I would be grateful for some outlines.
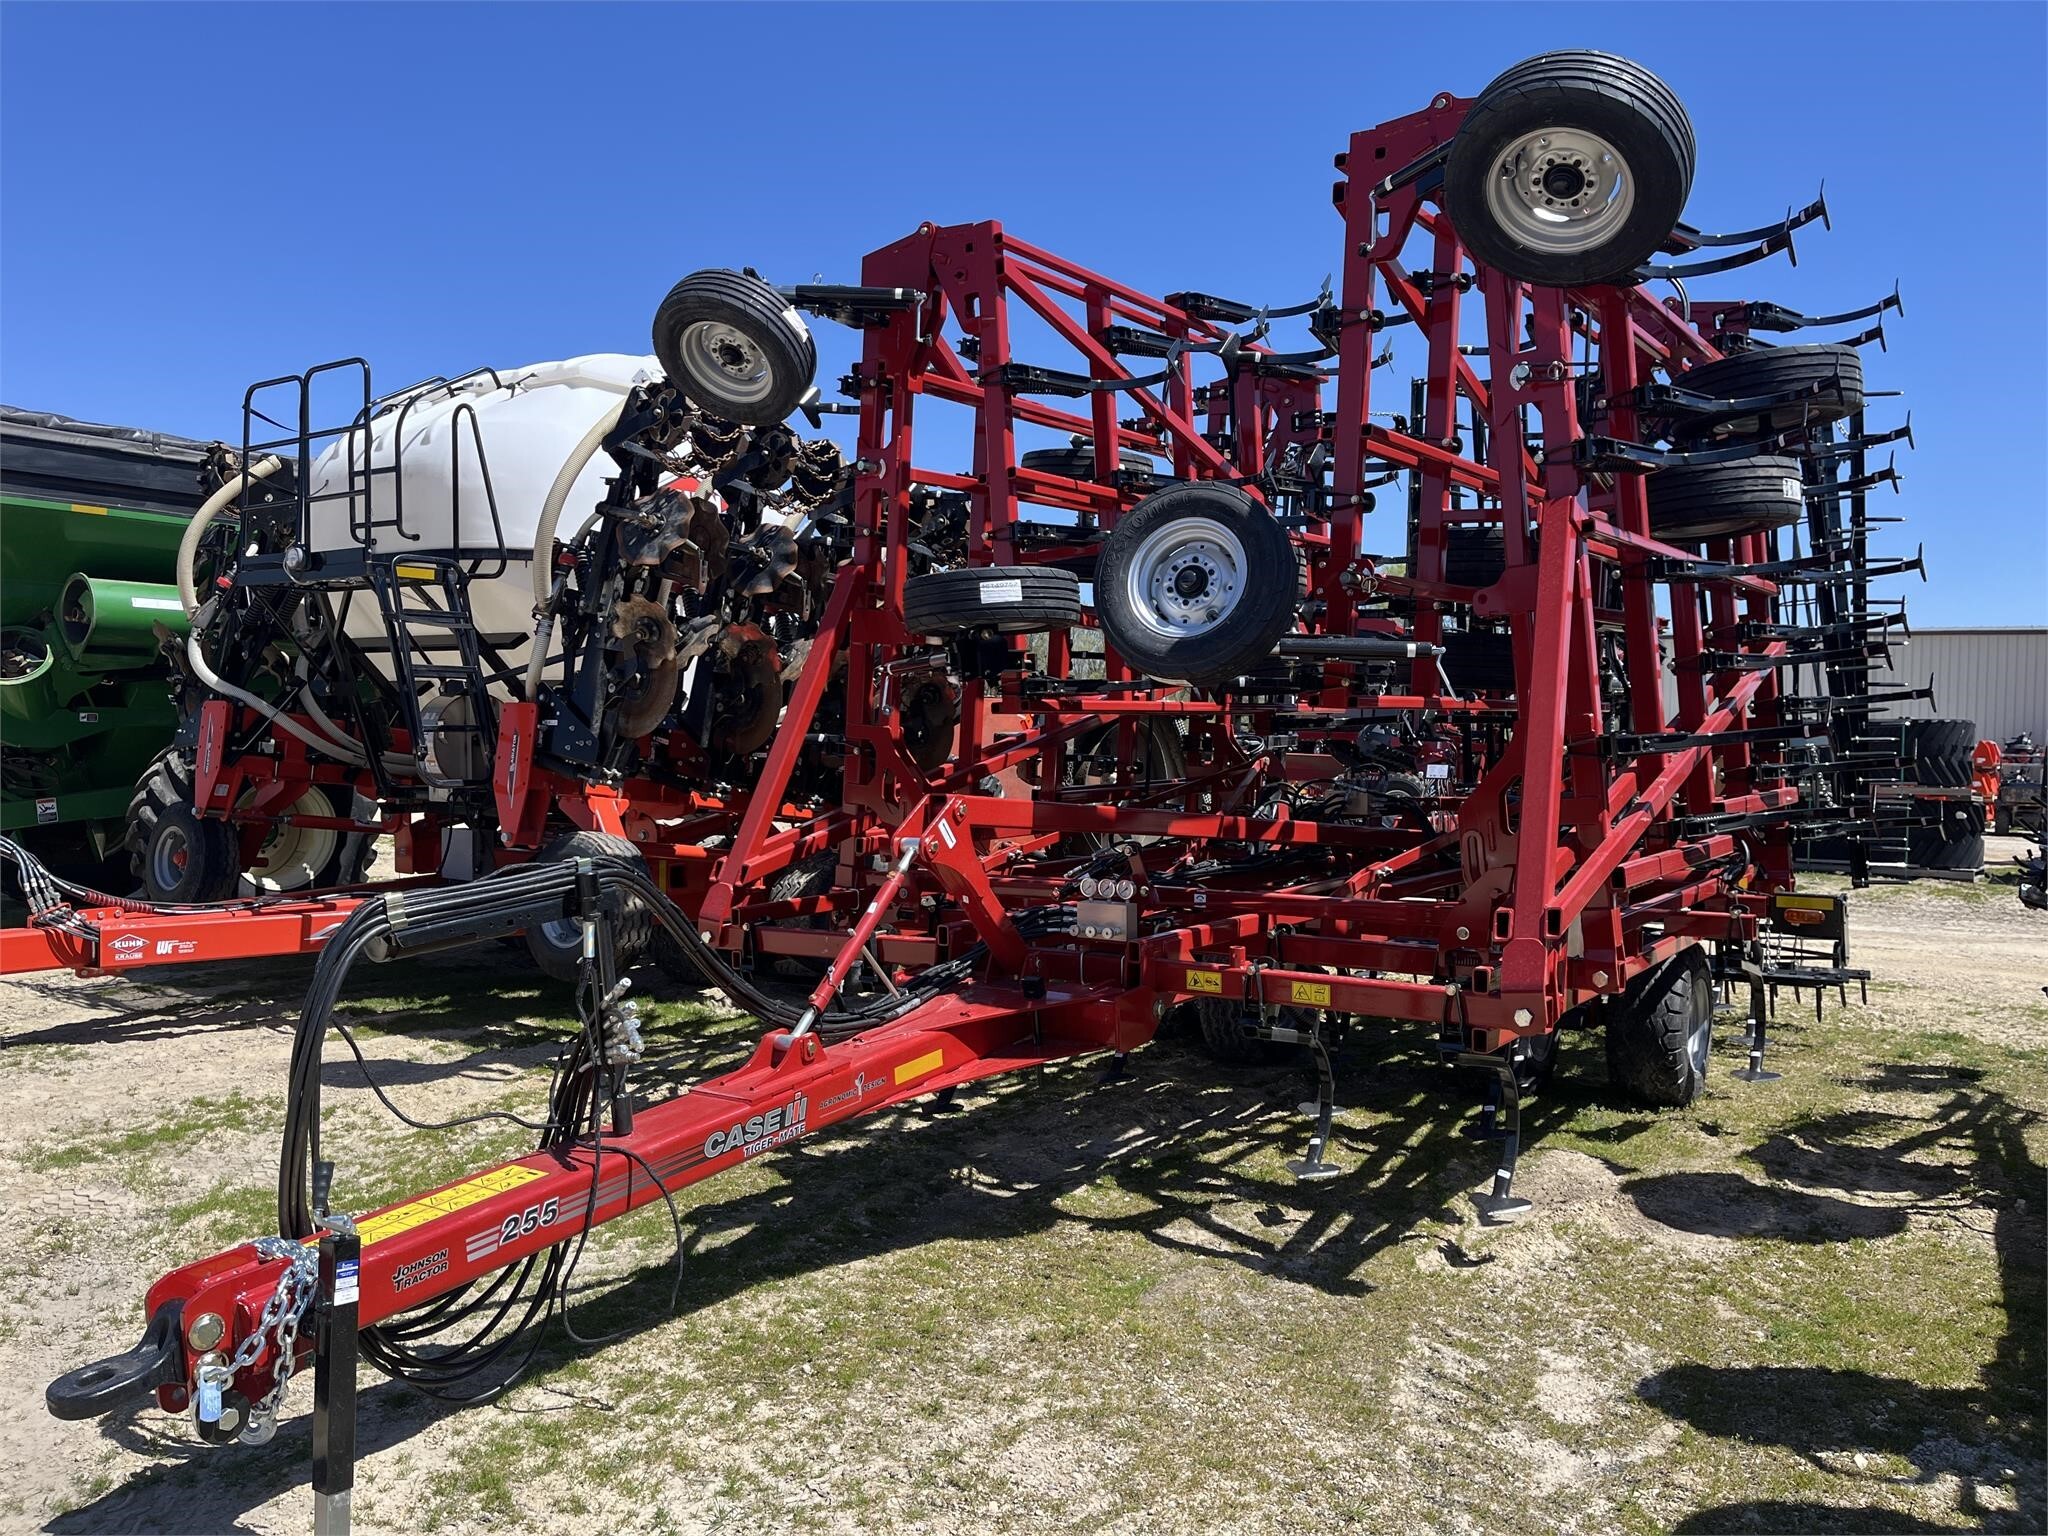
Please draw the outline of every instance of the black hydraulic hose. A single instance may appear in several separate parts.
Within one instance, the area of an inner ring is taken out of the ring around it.
[[[381,959],[507,932],[577,912],[581,882],[577,863],[517,866],[460,888],[384,894],[364,900],[322,948],[294,1038],[279,1173],[279,1229],[292,1236],[309,1237],[318,1223],[310,1198],[310,1175],[319,1162],[320,1076],[325,1037],[346,976],[363,954]],[[572,1338],[580,1337],[568,1321],[569,1287],[596,1208],[593,1200],[574,1244],[558,1244],[505,1268],[487,1282],[463,1287],[410,1315],[362,1330],[362,1352],[376,1367],[433,1397],[470,1403],[499,1395],[521,1378],[540,1348],[545,1320],[559,1308]],[[351,1030],[335,1023],[380,1101],[407,1125],[438,1130],[500,1118],[537,1132],[541,1148],[586,1144],[594,1150],[593,1179],[606,1151],[636,1163],[662,1195],[676,1230],[678,1296],[685,1250],[679,1210],[643,1156],[629,1147],[606,1145],[596,1084],[602,1046],[587,1008],[585,1027],[556,1067],[543,1123],[495,1110],[440,1123],[417,1120],[400,1109],[375,1081]],[[666,929],[707,979],[776,1028],[792,1028],[805,1010],[759,990],[710,947],[639,866],[623,860],[598,859],[592,865],[602,902],[613,909],[636,900]],[[818,1028],[826,1039],[847,1038],[905,1014],[945,988],[968,980],[987,953],[979,943],[923,972],[893,995],[824,1013]],[[1073,907],[1056,905],[1018,913],[1015,925],[1029,939],[1072,928]],[[453,1340],[433,1339],[457,1328],[466,1336]]]
[[[367,897],[328,940],[318,959],[294,1038],[279,1176],[280,1232],[302,1238],[316,1230],[310,1195],[310,1172],[319,1159],[319,1074],[325,1038],[345,977],[365,953],[377,958],[523,928],[570,914],[579,889],[576,865],[570,861],[517,866],[463,886]],[[706,980],[773,1028],[794,1029],[805,1008],[763,992],[712,948],[644,871],[626,860],[593,860],[601,894],[615,901],[639,901],[686,953]],[[965,982],[985,955],[985,946],[976,945],[949,960],[930,967],[896,993],[827,1011],[818,1022],[826,1039],[846,1038],[901,1016],[946,988]],[[1018,927],[1030,937],[1070,922],[1070,909],[1055,907],[1019,914]],[[533,1123],[499,1110],[438,1125],[405,1117],[373,1081],[378,1097],[401,1118],[424,1128],[444,1128],[490,1118],[534,1128]],[[551,1114],[550,1130],[566,1123]],[[343,1031],[360,1063],[361,1052]]]
[[[157,902],[116,895],[60,877],[11,838],[0,837],[0,858],[15,863],[24,893],[30,897],[32,910],[39,914],[63,903],[56,898],[59,892],[89,906],[114,909],[136,914],[218,913],[250,910],[302,898],[279,893],[202,903]]]

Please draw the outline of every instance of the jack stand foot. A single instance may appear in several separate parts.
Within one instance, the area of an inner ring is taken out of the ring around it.
[[[950,1085],[939,1090],[919,1106],[921,1113],[928,1117],[952,1113],[957,1107],[955,1103],[956,1085]]]
[[[315,1395],[312,1428],[315,1536],[348,1536],[355,1471],[357,1430],[356,1379],[361,1241],[352,1223],[337,1223],[342,1230],[325,1233],[319,1242],[319,1288],[316,1301]]]
[[[1098,1086],[1106,1086],[1125,1080],[1129,1074],[1129,1066],[1130,1056],[1128,1052],[1121,1052],[1113,1055],[1098,1080]]]
[[[313,1526],[314,1536],[348,1536],[351,1526],[352,1489],[333,1494],[316,1494]]]

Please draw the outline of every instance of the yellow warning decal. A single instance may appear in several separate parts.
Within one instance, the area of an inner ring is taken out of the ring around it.
[[[1189,969],[1186,973],[1186,986],[1189,991],[1216,994],[1222,993],[1222,974],[1219,970],[1201,969]]]
[[[103,505],[81,504],[70,504],[70,509],[73,513],[104,516],[109,514],[109,508]]]
[[[545,1176],[542,1170],[511,1164],[399,1206],[376,1213],[360,1222],[358,1228],[363,1246],[403,1233]]]
[[[402,579],[417,581],[434,581],[439,573],[434,566],[417,564],[395,563],[393,569],[396,576]]]
[[[1329,983],[1295,981],[1290,984],[1290,997],[1293,1004],[1321,1007],[1328,1007],[1331,1002],[1331,989]]]
[[[1828,911],[1838,904],[1840,898],[1830,895],[1807,895],[1779,894],[1772,899],[1780,909],[1790,909]]]
[[[900,1085],[939,1069],[944,1064],[943,1051],[935,1050],[924,1055],[901,1064],[894,1069],[893,1079],[895,1084]]]

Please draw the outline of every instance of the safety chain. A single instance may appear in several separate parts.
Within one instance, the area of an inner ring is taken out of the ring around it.
[[[256,1363],[273,1331],[276,1339],[271,1389],[251,1407],[237,1439],[252,1446],[266,1443],[275,1434],[276,1416],[294,1366],[297,1336],[318,1290],[319,1256],[318,1246],[267,1235],[250,1241],[261,1260],[284,1260],[286,1264],[264,1309],[259,1325],[239,1346],[228,1362],[203,1366],[199,1369],[196,1414],[202,1423],[218,1423],[222,1410],[222,1393],[235,1376]]]

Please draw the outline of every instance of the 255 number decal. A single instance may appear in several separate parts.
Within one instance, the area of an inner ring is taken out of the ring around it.
[[[526,1207],[523,1211],[506,1216],[502,1222],[499,1240],[501,1245],[522,1236],[529,1235],[541,1227],[554,1223],[559,1213],[559,1198],[551,1198],[543,1203]]]

